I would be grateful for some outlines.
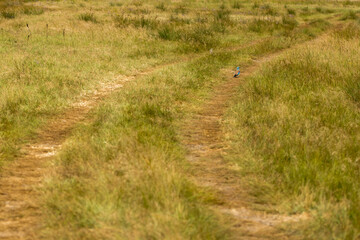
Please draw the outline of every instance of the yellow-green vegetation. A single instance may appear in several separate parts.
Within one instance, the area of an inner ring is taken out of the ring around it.
[[[210,210],[207,206],[217,198],[195,186],[185,177],[189,167],[185,157],[185,151],[178,138],[178,124],[211,92],[211,88],[223,80],[221,69],[250,65],[253,58],[291,47],[316,37],[331,29],[335,19],[344,23],[358,21],[358,5],[352,2],[284,1],[155,1],[149,0],[129,1],[0,1],[0,166],[16,156],[21,145],[36,137],[36,131],[75,102],[82,93],[92,91],[104,83],[164,65],[147,76],[137,77],[120,90],[113,93],[89,114],[90,122],[79,124],[64,144],[56,160],[54,171],[42,190],[44,228],[42,232],[46,239],[227,239],[232,237],[226,219]],[[357,22],[343,30],[339,30],[311,45],[293,51],[287,56],[268,66],[259,74],[249,79],[241,88],[237,100],[228,115],[232,150],[228,157],[247,170],[243,175],[254,177],[262,189],[271,189],[277,198],[272,200],[260,195],[267,203],[278,202],[284,203],[274,207],[279,211],[294,213],[305,211],[313,212],[317,223],[300,230],[300,234],[312,238],[322,237],[355,238],[359,223],[357,170],[359,130],[359,108],[358,59],[359,33]],[[170,66],[165,63],[177,63]]]
[[[235,103],[228,113],[227,119],[229,123],[226,128],[232,133],[230,139],[232,148],[227,158],[239,165],[245,178],[252,182],[252,193],[258,196],[260,200],[274,204],[273,208],[279,211],[290,213],[310,212],[314,217],[306,226],[306,237],[313,239],[357,239],[360,235],[360,210],[359,206],[360,196],[360,173],[359,169],[360,151],[360,104],[360,57],[359,42],[360,24],[354,23],[306,46],[292,50],[275,61],[266,65],[255,75],[251,77],[241,86]]]

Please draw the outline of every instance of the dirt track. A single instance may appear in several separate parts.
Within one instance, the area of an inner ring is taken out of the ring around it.
[[[97,91],[84,96],[69,109],[52,120],[47,127],[41,130],[35,140],[22,148],[20,157],[2,169],[0,181],[0,239],[39,239],[38,231],[41,227],[41,214],[39,204],[39,189],[44,178],[51,168],[51,159],[60,149],[61,145],[70,134],[76,124],[86,119],[88,112],[104,98],[123,86],[125,82],[135,79],[139,75],[147,75],[159,69],[204,56],[204,53],[196,56],[186,57],[175,62],[161,65],[129,77],[121,77],[110,83],[102,85]],[[195,173],[195,180],[199,185],[210,187],[217,190],[222,204],[214,207],[220,211],[231,214],[234,218],[234,229],[245,239],[286,239],[285,235],[274,226],[281,222],[295,220],[289,217],[274,215],[267,215],[249,210],[246,205],[250,198],[244,195],[242,185],[237,176],[224,161],[221,155],[224,145],[222,140],[221,119],[230,99],[235,93],[236,88],[244,78],[252,73],[263,63],[278,55],[274,54],[260,59],[251,66],[245,69],[240,78],[231,78],[223,84],[217,87],[214,91],[213,97],[206,102],[203,109],[184,127],[185,143],[189,149],[189,160],[193,162]],[[249,47],[257,43],[257,42],[230,49],[231,50]]]
[[[227,81],[216,87],[212,95],[203,105],[200,111],[194,115],[192,119],[183,125],[183,142],[188,150],[188,159],[191,163],[193,167],[193,171],[192,178],[197,185],[214,191],[219,202],[217,205],[212,206],[215,210],[232,216],[233,220],[232,229],[233,227],[235,239],[276,239],[278,240],[290,238],[281,229],[280,225],[286,222],[292,222],[302,220],[307,218],[306,214],[294,216],[272,215],[261,212],[251,210],[249,205],[254,199],[246,193],[245,185],[242,181],[237,172],[231,169],[231,165],[223,160],[223,150],[227,147],[224,143],[221,122],[225,111],[231,99],[235,94],[238,87],[245,78],[253,73],[258,69],[260,65],[272,59],[281,53],[276,53],[257,59],[252,66],[244,68],[239,78],[232,78],[229,72]]]
[[[84,96],[69,109],[59,116],[51,121],[45,128],[40,131],[36,140],[28,144],[21,149],[21,156],[13,162],[7,165],[1,170],[0,189],[0,239],[38,239],[37,232],[41,226],[41,214],[38,201],[39,189],[42,181],[51,168],[49,160],[53,157],[60,148],[62,143],[70,133],[73,127],[79,122],[85,119],[88,112],[103,98],[111,92],[121,87],[123,83],[131,78],[123,78],[120,80],[106,85],[102,85],[99,90]]]

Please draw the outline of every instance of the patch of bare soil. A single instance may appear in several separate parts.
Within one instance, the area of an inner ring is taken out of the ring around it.
[[[246,192],[246,185],[236,171],[232,169],[230,164],[223,159],[223,151],[227,147],[223,139],[222,126],[222,120],[224,113],[231,99],[235,94],[238,87],[245,78],[255,72],[261,64],[272,59],[280,53],[276,53],[256,60],[253,65],[244,69],[239,78],[235,78],[229,77],[227,81],[216,87],[211,97],[204,104],[201,110],[190,120],[183,125],[183,142],[186,146],[188,150],[188,159],[192,165],[191,179],[199,186],[215,192],[216,197],[219,201],[213,206],[216,211],[229,215],[232,220],[232,227],[235,239],[290,239],[282,230],[280,225],[287,222],[296,222],[307,218],[307,214],[293,216],[289,216],[273,214],[267,214],[264,212],[252,210],[250,206],[255,200]],[[227,74],[231,77],[231,72]]]

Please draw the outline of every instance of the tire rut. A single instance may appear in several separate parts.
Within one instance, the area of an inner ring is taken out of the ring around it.
[[[87,113],[92,109],[107,96],[113,92],[123,87],[126,82],[133,80],[139,77],[148,75],[163,68],[191,61],[205,56],[210,53],[202,53],[186,56],[172,62],[159,65],[130,76],[120,76],[112,82],[101,84],[98,89],[90,93],[82,95],[79,100],[72,104],[70,108],[49,121],[48,125],[39,131],[36,138],[21,148],[19,157],[12,162],[5,164],[0,173],[0,239],[6,239],[10,240],[17,239],[40,239],[39,232],[42,226],[41,213],[41,207],[39,201],[40,190],[44,179],[49,175],[52,168],[51,164],[51,160],[61,148],[62,144],[71,133],[76,124],[87,119]],[[247,44],[235,48],[240,49],[252,46],[262,41],[263,39]],[[232,51],[234,47],[227,49],[223,49],[215,52]]]
[[[290,237],[281,229],[281,225],[285,223],[296,222],[304,220],[308,218],[308,214],[295,215],[289,216],[277,214],[268,214],[264,212],[252,210],[250,206],[257,201],[246,192],[246,183],[243,182],[237,171],[228,163],[223,158],[224,150],[228,147],[223,139],[222,124],[222,119],[231,99],[236,93],[238,87],[244,79],[254,73],[261,65],[275,58],[288,49],[286,49],[260,58],[254,61],[253,65],[246,67],[242,72],[239,78],[230,78],[215,88],[210,98],[204,102],[203,107],[188,120],[184,122],[180,135],[183,143],[187,150],[187,158],[191,165],[191,170],[190,178],[196,185],[214,192],[218,202],[210,206],[216,211],[231,217],[231,229],[233,230],[235,239],[289,239]]]

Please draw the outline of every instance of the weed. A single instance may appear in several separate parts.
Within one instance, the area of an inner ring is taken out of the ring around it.
[[[9,19],[14,19],[16,17],[16,13],[13,11],[9,10],[5,10],[1,12],[1,14],[4,18]]]
[[[174,10],[175,13],[178,14],[184,14],[188,13],[188,9],[183,5],[178,5]]]
[[[205,25],[203,24],[197,24],[194,28],[189,31],[185,32],[183,39],[184,41],[188,43],[197,51],[203,50],[204,49],[208,49],[214,47],[218,41],[214,38],[214,34],[212,30]]]
[[[160,3],[156,5],[156,8],[162,11],[166,11],[166,7],[164,2],[160,2]]]
[[[319,13],[326,14],[335,12],[333,11],[335,10],[325,8],[319,6],[314,9]]]
[[[250,31],[259,33],[268,32],[273,32],[277,27],[278,26],[276,22],[272,20],[256,19],[254,19],[247,24],[249,32]]]
[[[282,23],[284,27],[285,25],[285,28],[289,30],[293,30],[298,24],[298,23],[294,17],[290,16],[282,16]]]
[[[133,26],[137,28],[141,27],[142,28],[156,29],[159,23],[158,22],[156,19],[145,18],[144,16],[141,16],[141,18],[135,18],[132,22]]]
[[[114,7],[115,6],[121,7],[123,4],[124,3],[118,2],[110,2],[110,6]]]
[[[120,28],[124,28],[130,26],[132,26],[136,28],[140,28],[157,29],[159,24],[159,22],[155,19],[147,18],[143,16],[139,17],[130,18],[123,15],[116,15],[114,18],[115,25]]]
[[[349,40],[351,39],[358,38],[360,37],[360,23],[350,23],[345,27],[341,29],[334,30],[332,34],[337,38]]]
[[[295,9],[287,8],[287,12],[290,16],[291,15],[295,16],[296,14],[296,10]]]
[[[343,6],[360,6],[360,3],[356,1],[347,0],[343,2]]]
[[[274,16],[278,14],[276,10],[268,4],[264,4],[266,5],[261,5],[260,8],[265,15],[269,15]]]
[[[96,17],[93,13],[89,12],[88,13],[84,13],[80,14],[78,18],[83,21],[89,22],[98,23],[98,21]]]
[[[308,13],[309,11],[309,7],[305,7],[300,10],[304,13]]]
[[[160,39],[167,40],[176,40],[180,39],[180,35],[169,25],[166,25],[158,29],[158,35]]]
[[[341,17],[341,20],[355,20],[359,18],[356,13],[355,11],[351,10],[347,12]]]
[[[116,26],[117,27],[121,28],[129,26],[131,22],[127,17],[124,16],[126,15],[117,15],[114,17],[114,21]]]
[[[244,8],[244,7],[242,3],[238,1],[234,1],[232,4],[232,6],[235,10],[236,9]]]
[[[136,0],[132,2],[133,5],[137,7],[141,7],[143,5],[143,1],[141,0]]]
[[[158,29],[158,35],[160,39],[174,41],[181,41],[189,45],[193,50],[197,51],[213,47],[216,43],[213,31],[205,25],[200,23],[195,25],[194,25],[187,29],[176,29],[171,25],[165,25]]]
[[[27,7],[25,8],[24,8],[23,12],[25,13],[23,14],[30,15],[40,15],[44,13],[44,9],[35,7]]]
[[[229,22],[230,20],[230,11],[227,9],[226,9],[224,5],[220,5],[222,6],[215,12],[214,16],[214,20],[216,21],[225,22]]]
[[[178,25],[183,25],[190,24],[191,22],[191,20],[189,19],[184,18],[180,18],[177,16],[171,15],[170,18],[170,22],[175,24]],[[202,21],[197,21],[200,22]]]

